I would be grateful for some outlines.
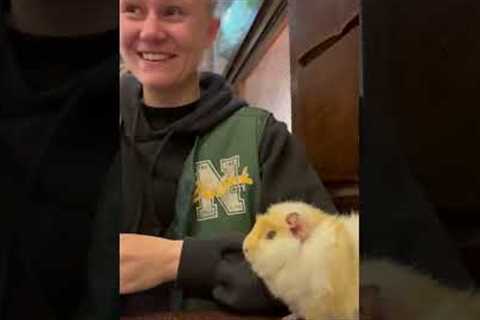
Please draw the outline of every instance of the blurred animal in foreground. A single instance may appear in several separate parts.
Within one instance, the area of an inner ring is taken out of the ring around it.
[[[393,320],[480,320],[480,294],[469,291],[450,288],[444,285],[412,267],[407,266],[385,259],[369,259],[361,262],[361,283],[363,287],[376,288],[376,310],[372,319]]]

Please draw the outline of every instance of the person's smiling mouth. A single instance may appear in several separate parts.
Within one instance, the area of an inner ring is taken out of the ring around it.
[[[139,57],[143,60],[149,62],[155,63],[156,62],[165,62],[170,60],[176,57],[177,55],[169,53],[161,52],[154,52],[145,51],[141,52],[138,52]]]

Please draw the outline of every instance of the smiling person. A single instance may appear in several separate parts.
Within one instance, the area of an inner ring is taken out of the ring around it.
[[[270,204],[287,199],[303,200],[332,213],[336,210],[320,179],[308,164],[301,145],[289,134],[286,125],[274,119],[272,114],[250,106],[244,101],[234,96],[230,87],[220,75],[198,72],[204,51],[212,46],[221,23],[214,14],[215,0],[120,0],[120,50],[128,73],[121,78],[122,186],[122,233],[120,237],[120,292],[122,296],[122,314],[146,314],[159,311],[220,309],[269,314],[286,312],[284,306],[270,296],[263,284],[253,273],[243,257],[242,240],[254,223],[256,213],[263,212]]]

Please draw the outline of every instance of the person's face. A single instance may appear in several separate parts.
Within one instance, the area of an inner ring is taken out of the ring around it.
[[[208,0],[120,0],[120,49],[126,68],[130,70],[143,85],[154,89],[163,90],[183,86],[190,81],[195,81],[198,67],[201,61],[204,50],[212,45],[218,30],[218,20],[210,16],[208,9]]]

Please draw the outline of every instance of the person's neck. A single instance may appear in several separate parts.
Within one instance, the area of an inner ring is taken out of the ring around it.
[[[117,28],[118,22],[118,0],[90,0],[76,1],[54,0],[47,1],[29,0],[14,0],[11,4],[11,9],[7,17],[7,21],[11,27],[21,32],[41,36],[78,36],[94,34],[108,31]]]
[[[171,88],[167,90],[161,91],[155,88],[143,87],[143,98],[145,105],[150,107],[161,108],[171,108],[184,106],[192,103],[196,101],[200,98],[200,87],[197,77],[197,81],[193,81],[189,84],[182,88]]]

